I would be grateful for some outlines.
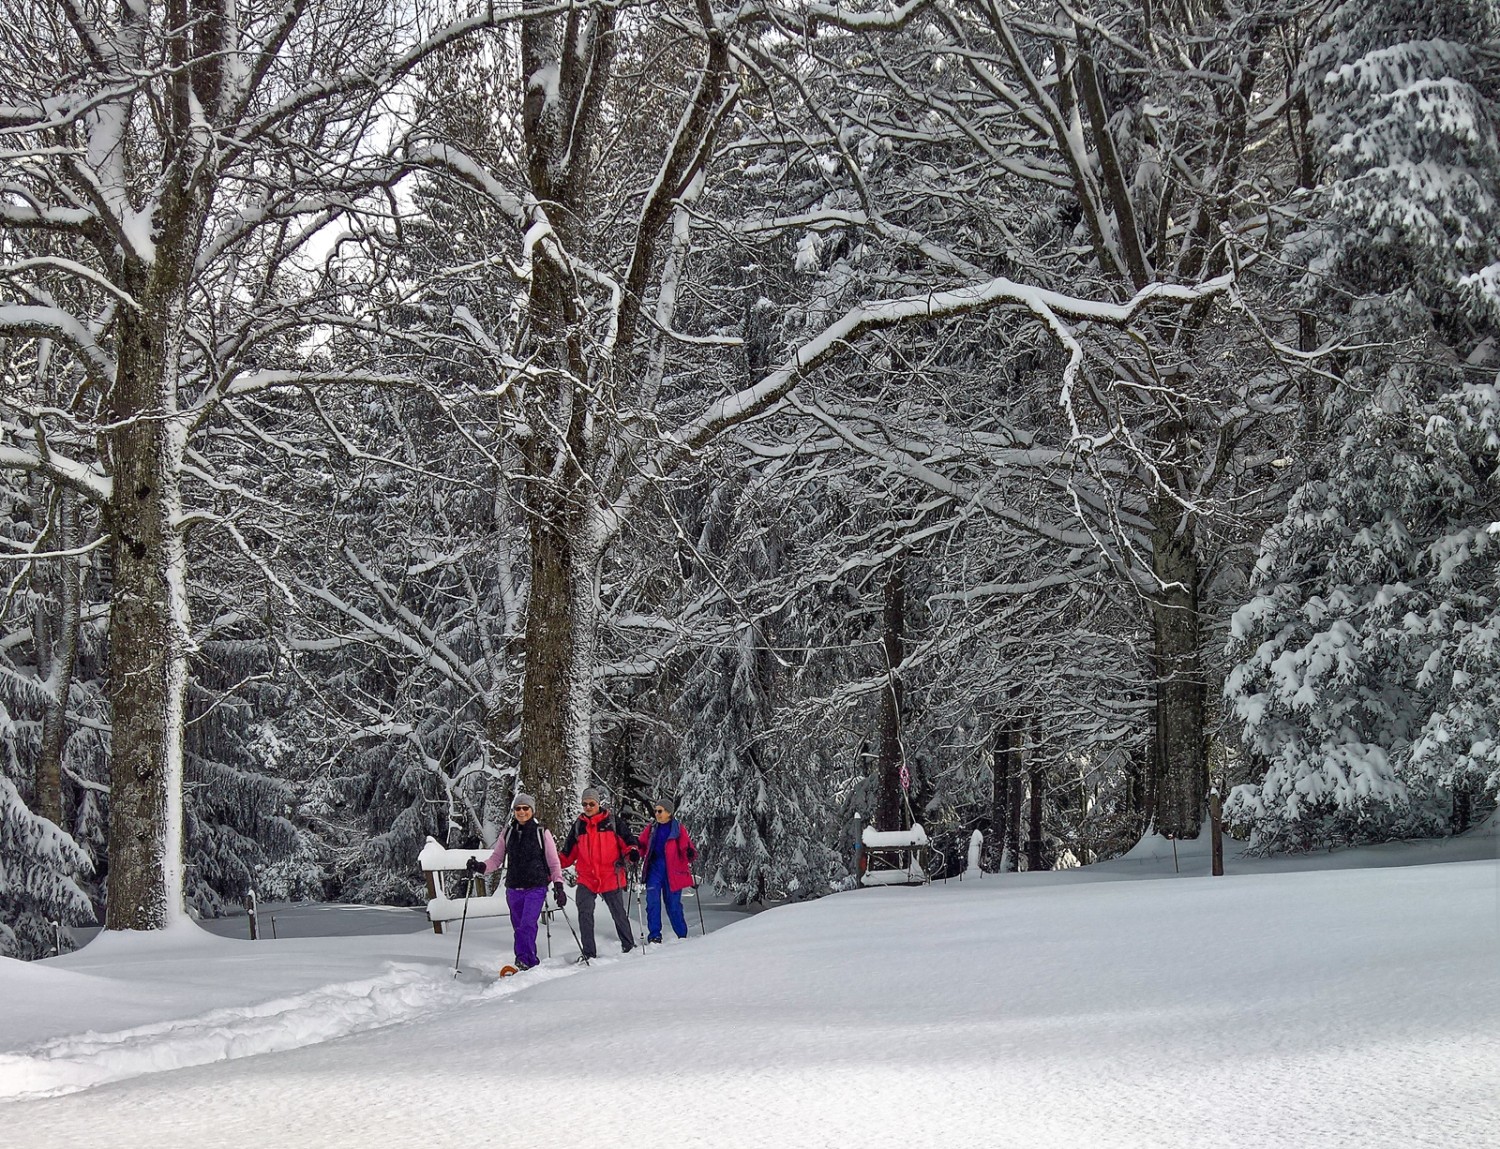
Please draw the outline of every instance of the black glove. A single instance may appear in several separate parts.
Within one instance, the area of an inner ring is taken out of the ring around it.
[[[476,876],[481,875],[485,872],[486,863],[477,858],[471,857],[466,863],[466,870],[468,874]]]
[[[686,859],[690,865],[696,861],[698,854],[696,848],[690,848],[684,852]]]
[[[566,906],[567,902],[567,897],[563,883],[561,881],[553,882],[553,889],[554,901],[557,907],[561,908]]]

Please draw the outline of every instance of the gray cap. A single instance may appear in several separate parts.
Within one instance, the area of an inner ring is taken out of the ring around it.
[[[658,798],[655,802],[655,806],[662,808],[670,815],[675,814],[676,807],[674,802],[669,798]]]
[[[530,808],[534,811],[536,808],[536,801],[534,797],[528,793],[521,792],[516,794],[512,804],[513,812],[517,807],[526,806]]]
[[[602,798],[600,792],[595,788],[589,787],[584,789],[581,795],[581,801],[594,801],[602,804]]]

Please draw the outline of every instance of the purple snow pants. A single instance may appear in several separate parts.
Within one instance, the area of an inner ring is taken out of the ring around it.
[[[533,966],[539,963],[536,944],[539,918],[546,898],[547,888],[543,886],[532,888],[507,888],[506,895],[514,932],[514,951],[518,965]]]

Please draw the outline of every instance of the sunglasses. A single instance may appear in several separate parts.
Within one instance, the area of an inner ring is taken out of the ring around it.
[[[515,812],[519,812],[523,811],[530,812],[533,808],[528,805],[518,805],[513,808]]]
[[[595,801],[586,801],[581,804],[585,808],[598,808],[599,803]]]
[[[654,811],[657,814],[667,814],[671,812],[662,807],[657,806]]]

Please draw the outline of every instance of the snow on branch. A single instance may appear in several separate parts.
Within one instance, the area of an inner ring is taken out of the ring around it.
[[[300,388],[331,385],[403,386],[410,386],[414,381],[411,377],[353,370],[349,371],[308,371],[263,369],[243,373],[233,378],[221,391],[224,396],[237,397],[279,388]]]
[[[0,202],[0,227],[15,229],[41,229],[76,232],[85,230],[96,218],[93,212],[83,208],[56,208]],[[4,188],[4,192],[14,192],[12,188]]]
[[[1106,564],[1100,561],[1081,568],[1070,568],[1024,583],[995,583],[966,588],[958,591],[936,593],[929,597],[929,602],[952,601],[968,605],[978,600],[996,597],[1020,597],[1090,579],[1106,570]]]
[[[865,456],[875,459],[903,475],[919,482],[935,492],[948,496],[965,505],[981,507],[989,516],[1008,522],[1022,532],[1049,540],[1062,546],[1075,547],[1093,544],[1095,540],[1088,535],[1054,526],[989,497],[979,490],[967,487],[903,451],[878,444],[859,434],[840,420],[834,418],[816,402],[790,397],[789,404],[799,413],[812,417],[832,431],[839,439]]]
[[[698,418],[671,434],[658,462],[666,470],[678,455],[702,448],[729,427],[766,412],[784,400],[807,373],[864,333],[912,321],[945,317],[997,306],[1008,306],[1030,311],[1042,318],[1070,351],[1070,362],[1064,373],[1064,405],[1083,357],[1080,345],[1060,320],[1090,321],[1115,326],[1127,326],[1140,311],[1156,303],[1191,304],[1230,290],[1234,276],[1226,274],[1196,286],[1152,283],[1124,303],[1107,303],[1083,299],[998,277],[973,285],[857,306],[793,352],[789,360],[753,385],[715,403]]]
[[[114,382],[116,366],[113,360],[96,342],[84,324],[71,314],[57,307],[23,304],[0,304],[0,335],[54,339],[70,347],[79,355],[92,378],[103,385]]]
[[[58,256],[38,256],[18,260],[0,265],[0,278],[14,278],[21,272],[42,268],[54,269],[84,280],[112,296],[130,308],[139,311],[141,306],[131,295],[98,271],[74,260]]]
[[[27,548],[21,548],[10,553],[0,553],[0,562],[30,562],[80,557],[93,551],[109,540],[110,535],[104,534],[81,546],[45,552]],[[0,540],[8,545],[8,540]]]
[[[733,24],[749,24],[769,19],[784,25],[814,29],[820,24],[845,31],[864,32],[899,30],[930,4],[931,0],[907,0],[903,3],[864,10],[845,4],[802,4],[794,6],[774,3],[744,4],[733,18]]]
[[[535,254],[539,250],[546,259],[569,278],[576,277],[593,284],[608,293],[610,316],[604,348],[606,354],[611,353],[620,328],[621,313],[626,299],[623,289],[613,277],[572,257],[563,246],[544,208],[529,195],[523,198],[503,185],[475,158],[450,145],[438,143],[424,143],[411,148],[407,157],[412,166],[445,173],[484,195],[523,232],[523,261],[514,271],[521,281],[530,281]]]
[[[415,167],[424,167],[444,172],[459,179],[485,195],[515,224],[523,229],[529,227],[540,208],[534,204],[526,205],[521,197],[502,184],[477,160],[457,148],[447,144],[432,142],[414,146],[408,152],[408,160]]]
[[[110,502],[113,480],[82,463],[50,453],[43,455],[38,453],[0,445],[0,469],[11,469],[40,475],[66,486],[90,499],[102,504]]]

